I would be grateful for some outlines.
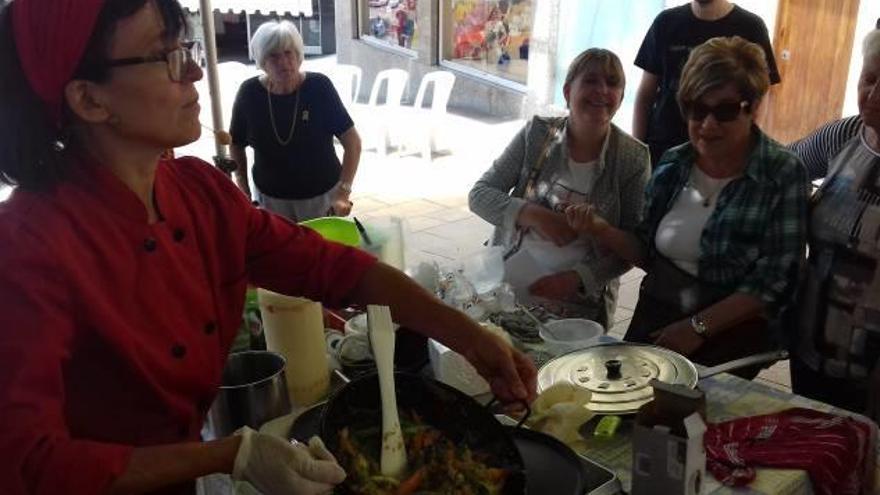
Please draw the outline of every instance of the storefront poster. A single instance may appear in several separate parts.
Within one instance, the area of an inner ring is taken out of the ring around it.
[[[417,17],[418,0],[362,0],[367,4],[368,20],[366,28],[362,34],[367,35],[392,45],[410,49],[416,49]]]
[[[443,30],[451,33],[451,39],[444,40],[444,53],[448,60],[524,83],[526,79],[529,41],[532,24],[532,0],[450,0],[451,4],[447,21],[452,23],[451,29]]]

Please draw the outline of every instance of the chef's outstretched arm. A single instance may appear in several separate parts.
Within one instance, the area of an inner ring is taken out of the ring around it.
[[[445,304],[434,295],[428,292],[399,270],[380,262],[368,269],[350,294],[350,301],[361,305],[378,304],[389,306],[395,322],[439,341],[463,355],[489,383],[494,394],[504,402],[523,400],[531,402],[535,397],[537,372],[530,359],[495,335],[483,328],[465,314]]]

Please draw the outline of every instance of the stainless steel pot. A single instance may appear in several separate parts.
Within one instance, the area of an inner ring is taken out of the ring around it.
[[[243,426],[249,426],[256,429],[269,420],[290,413],[291,409],[284,373],[286,361],[282,354],[266,351],[248,351],[230,354],[223,375],[222,382],[217,396],[209,411],[203,435],[206,440],[227,436]]]
[[[716,366],[699,370],[695,364],[681,354],[658,346],[622,342],[595,346],[562,355],[546,363],[538,372],[538,392],[558,383],[570,383],[591,391],[593,396],[587,407],[598,414],[634,414],[640,406],[652,400],[654,391],[649,382],[654,379],[673,384],[680,384],[694,389],[699,380],[724,372],[759,364],[787,359],[788,353],[782,350],[753,355]]]

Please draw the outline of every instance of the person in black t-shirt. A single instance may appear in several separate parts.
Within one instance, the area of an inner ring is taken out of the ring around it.
[[[252,45],[257,65],[265,71],[264,75],[246,80],[239,89],[233,108],[230,133],[232,137],[231,153],[238,166],[234,176],[240,188],[250,196],[245,147],[250,146],[254,151],[253,173],[257,199],[263,207],[297,222],[327,215],[349,215],[352,205],[349,196],[360,158],[361,140],[348,113],[329,79],[320,73],[307,73],[300,70],[303,58],[303,41],[297,29],[290,21],[270,21],[260,26],[253,36]],[[340,140],[344,150],[341,165],[334,147],[334,136]]]
[[[657,16],[645,37],[636,57],[635,65],[645,70],[636,96],[632,134],[649,145],[654,167],[665,150],[688,141],[687,128],[676,99],[682,69],[692,49],[712,38],[738,35],[761,46],[766,56],[771,85],[781,82],[765,24],[758,16],[724,0],[694,0],[687,4],[665,10]]]

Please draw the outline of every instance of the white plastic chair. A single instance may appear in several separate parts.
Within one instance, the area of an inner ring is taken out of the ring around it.
[[[352,104],[357,102],[360,91],[363,74],[362,70],[358,65],[338,64],[331,71],[329,76],[343,103],[347,108],[351,108]]]
[[[402,100],[404,91],[408,82],[409,74],[405,71],[401,69],[387,69],[379,72],[374,81],[368,103],[369,106],[375,107],[379,105],[379,96],[383,83],[387,83],[385,97],[383,104],[389,107],[400,105]]]
[[[364,148],[376,148],[380,155],[386,155],[390,144],[390,138],[394,117],[398,112],[410,75],[402,69],[386,69],[378,73],[372,87],[364,116],[370,122],[358,128],[366,135]],[[380,103],[379,98],[383,85],[385,86],[385,99]]]
[[[406,148],[414,147],[421,154],[422,158],[430,161],[433,153],[437,148],[437,129],[442,127],[447,111],[447,107],[455,81],[455,75],[446,71],[433,71],[424,75],[420,83],[406,130],[408,134],[405,144]],[[433,86],[431,102],[429,108],[424,105],[425,96],[431,83]]]

